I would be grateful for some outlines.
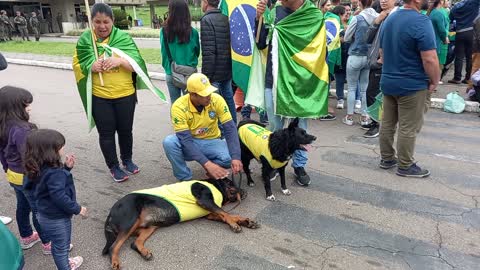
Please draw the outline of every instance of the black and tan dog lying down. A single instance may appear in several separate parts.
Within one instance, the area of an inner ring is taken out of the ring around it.
[[[194,180],[181,182],[150,189],[135,191],[125,196],[115,203],[111,209],[105,223],[106,244],[103,250],[102,255],[110,254],[112,269],[120,269],[119,250],[126,240],[133,235],[138,236],[130,246],[146,260],[152,259],[152,252],[144,246],[145,241],[152,235],[155,230],[161,227],[166,227],[181,222],[204,217],[208,219],[227,223],[234,232],[238,233],[242,231],[241,226],[253,229],[259,228],[259,224],[250,219],[227,213],[221,207],[227,203],[238,202],[246,196],[245,192],[239,188],[239,184],[227,178],[219,180]]]

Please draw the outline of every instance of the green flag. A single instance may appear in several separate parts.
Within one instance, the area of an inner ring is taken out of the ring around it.
[[[273,26],[272,53],[273,73],[273,91],[275,107],[275,114],[287,117],[316,118],[328,114],[328,85],[329,77],[326,59],[327,54],[326,41],[326,30],[322,13],[309,1],[305,1],[303,5],[297,10],[283,19]]]
[[[149,77],[145,62],[141,56],[139,50],[131,37],[126,33],[114,27],[113,28],[109,38],[108,44],[104,45],[97,43],[99,57],[105,53],[110,56],[115,54],[128,61],[133,68],[136,75],[136,84],[135,88],[138,90],[147,89],[151,90],[157,97],[166,102],[166,98],[163,92],[154,86]],[[92,44],[92,38],[91,31],[87,29],[80,37],[77,43],[75,54],[73,58],[73,67],[78,89],[84,108],[86,112],[90,131],[95,125],[92,115],[92,75],[91,68],[96,59]]]

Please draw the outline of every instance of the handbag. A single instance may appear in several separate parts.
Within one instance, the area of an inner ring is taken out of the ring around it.
[[[192,74],[197,72],[197,68],[185,65],[180,65],[176,63],[173,59],[167,42],[166,40],[167,38],[164,31],[163,33],[163,45],[165,48],[167,53],[171,68],[173,83],[173,85],[177,87],[182,89],[186,89],[187,81],[188,79]]]

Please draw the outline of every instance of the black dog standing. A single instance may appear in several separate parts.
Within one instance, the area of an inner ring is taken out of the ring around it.
[[[281,178],[281,186],[283,194],[290,195],[291,193],[286,186],[285,179],[285,169],[294,151],[299,149],[306,150],[305,147],[315,141],[316,137],[307,133],[304,129],[298,127],[298,118],[294,119],[287,128],[273,132],[267,130],[264,125],[252,120],[245,120],[240,122],[238,128],[238,132],[240,140],[241,150],[241,158],[245,172],[247,176],[249,186],[254,186],[254,181],[252,180],[251,173],[249,169],[250,161],[254,158],[260,161],[262,165],[262,177],[266,193],[266,200],[274,201],[275,197],[272,193],[271,189],[270,176],[274,170],[278,170]]]

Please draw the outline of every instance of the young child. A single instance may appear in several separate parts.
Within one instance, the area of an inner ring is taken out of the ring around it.
[[[38,218],[46,235],[51,239],[52,245],[52,254],[56,265],[59,270],[74,270],[79,268],[83,261],[83,258],[79,256],[69,259],[68,255],[71,239],[71,220],[73,215],[81,215],[86,217],[86,208],[79,205],[76,201],[76,193],[72,175],[70,171],[73,167],[75,163],[75,157],[67,154],[64,165],[61,160],[64,153],[65,137],[57,131],[48,129],[39,129],[31,132],[27,138],[25,157],[25,168],[27,179],[27,185],[32,185],[34,192],[34,196],[38,209]]]
[[[36,214],[37,210],[35,204],[33,204],[32,192],[23,188],[23,181],[24,175],[23,160],[26,136],[32,129],[36,129],[35,125],[29,122],[31,106],[33,99],[32,94],[26,90],[10,86],[6,86],[0,89],[0,159],[8,181],[15,191],[17,201],[16,218],[18,229],[21,237],[20,242],[22,249],[29,249],[41,240],[43,244],[43,254],[51,254],[49,240],[43,234],[40,226],[37,220]],[[30,220],[30,212],[33,212],[32,217],[34,226],[37,232],[33,232]]]

